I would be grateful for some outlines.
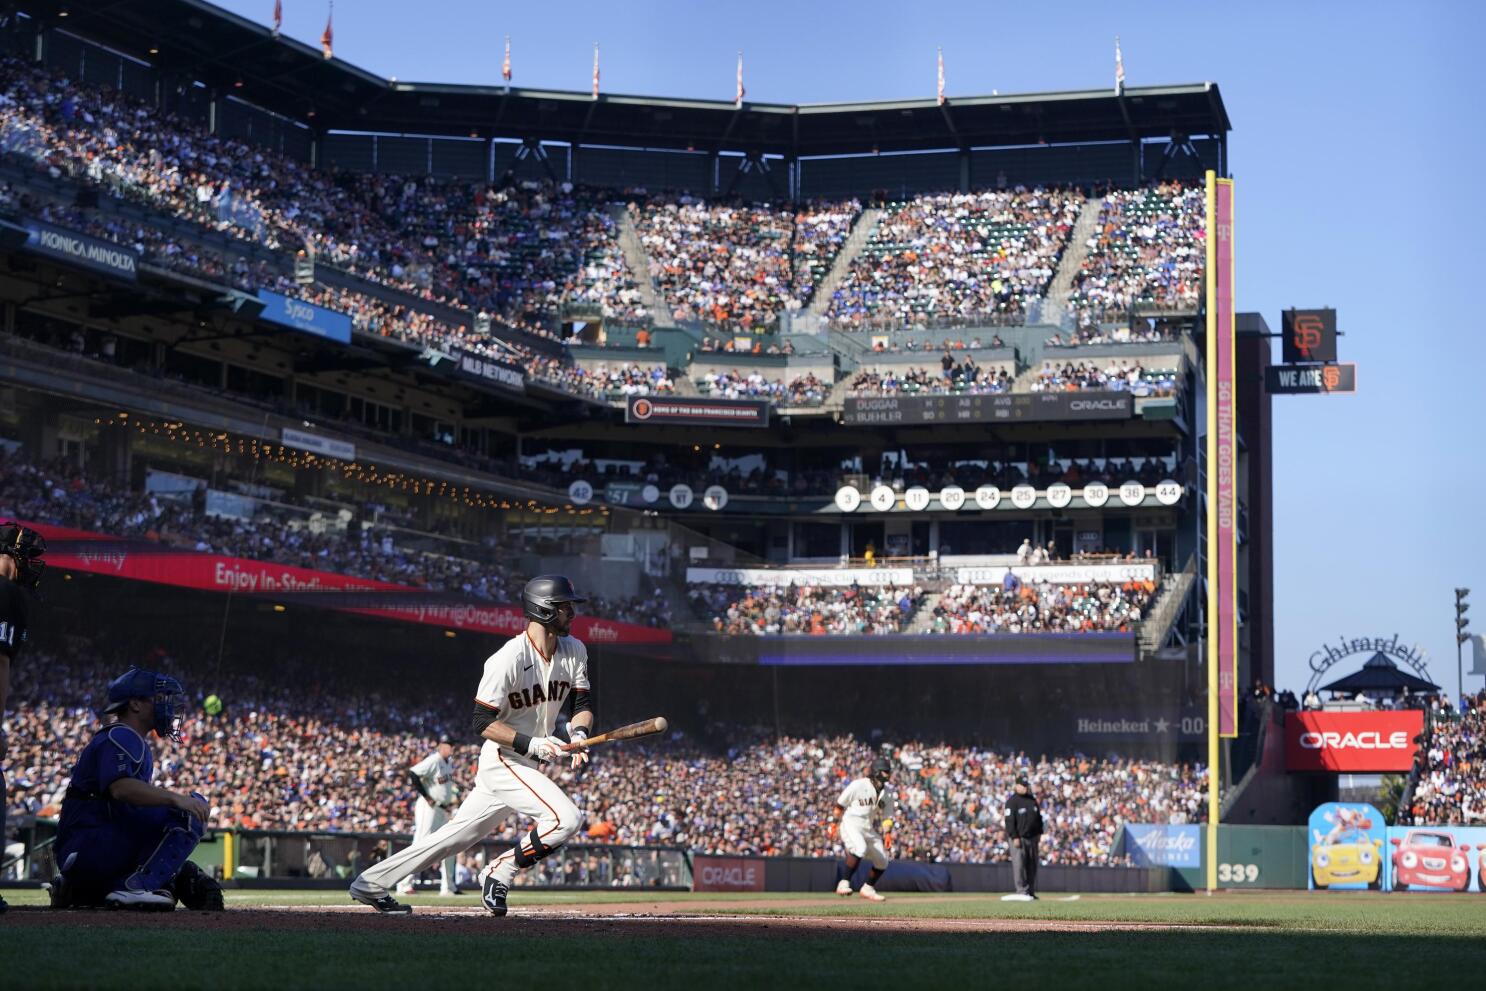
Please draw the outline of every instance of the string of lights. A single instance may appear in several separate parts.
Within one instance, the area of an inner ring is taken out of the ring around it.
[[[542,503],[537,500],[515,501],[487,494],[467,485],[380,468],[375,464],[344,460],[225,431],[202,430],[178,420],[156,420],[120,411],[110,418],[96,417],[93,423],[101,429],[126,431],[204,450],[288,466],[295,470],[324,471],[339,475],[344,480],[430,498],[448,499],[472,508],[516,512],[527,518],[563,513],[573,517],[608,516],[609,510],[605,506],[576,507],[570,504],[560,506]]]

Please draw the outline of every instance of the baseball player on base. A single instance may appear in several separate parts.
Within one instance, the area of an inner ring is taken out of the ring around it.
[[[453,782],[453,766],[450,760],[455,742],[445,735],[439,742],[436,749],[408,770],[409,778],[419,794],[414,811],[415,831],[413,845],[417,845],[449,821],[451,811],[455,806],[455,786]],[[449,896],[458,894],[456,879],[457,874],[456,855],[451,853],[441,861],[441,895]],[[410,894],[414,893],[413,876],[409,875],[398,887],[399,893]]]
[[[482,871],[482,902],[496,916],[507,915],[507,893],[517,871],[534,865],[571,837],[581,823],[577,807],[541,770],[541,764],[569,758],[574,769],[589,759],[580,745],[590,734],[593,720],[585,645],[570,635],[575,603],[585,601],[565,576],[540,576],[527,583],[521,595],[528,628],[487,659],[474,701],[473,728],[483,739],[474,788],[449,822],[418,843],[364,871],[349,887],[351,897],[384,913],[407,914],[413,910],[392,897],[389,889],[408,876],[476,844],[512,811],[534,821],[530,832]],[[558,712],[570,694],[574,700],[569,744],[552,735]]]
[[[856,779],[846,786],[837,801],[837,811],[840,815],[839,834],[846,852],[845,865],[836,889],[836,894],[847,897],[853,894],[850,880],[864,856],[872,865],[866,881],[857,893],[868,900],[881,902],[885,900],[874,888],[889,863],[881,830],[882,822],[892,816],[895,805],[894,797],[887,787],[891,774],[891,764],[885,757],[873,759],[868,776]]]

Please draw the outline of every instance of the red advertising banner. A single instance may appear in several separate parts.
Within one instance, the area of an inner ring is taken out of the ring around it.
[[[199,590],[254,594],[385,593],[374,604],[356,605],[355,595],[342,595],[342,602],[326,601],[323,605],[336,610],[478,633],[515,636],[525,629],[526,622],[520,606],[464,600],[398,584],[268,562],[182,550],[144,540],[129,540],[86,531],[29,522],[52,545],[46,557],[50,567]],[[660,644],[673,642],[671,631],[580,615],[574,621],[573,634],[588,644]],[[417,597],[403,606],[386,601],[400,594]]]
[[[1237,492],[1235,311],[1234,290],[1234,214],[1233,183],[1209,172],[1207,190],[1208,215],[1207,256],[1208,299],[1206,336],[1208,535],[1207,571],[1208,587],[1208,661],[1210,669],[1209,689],[1217,694],[1216,723],[1220,737],[1235,737],[1238,732]]]
[[[765,861],[761,858],[733,857],[722,857],[696,854],[693,858],[693,890],[697,892],[718,892],[741,891],[760,892],[764,890]]]
[[[1285,724],[1286,766],[1289,771],[1350,772],[1360,773],[1405,772],[1411,770],[1417,748],[1416,739],[1424,730],[1424,713],[1418,710],[1367,712],[1294,712],[1287,715]]]

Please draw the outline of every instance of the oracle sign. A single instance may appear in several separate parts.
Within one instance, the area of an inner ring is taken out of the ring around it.
[[[1378,772],[1407,771],[1411,770],[1417,747],[1415,740],[1423,731],[1423,712],[1416,710],[1369,712],[1300,712],[1288,714],[1286,720],[1286,766],[1289,771],[1352,772]]]
[[[764,891],[765,862],[760,858],[722,857],[698,855],[693,858],[693,890],[699,892],[755,891]]]

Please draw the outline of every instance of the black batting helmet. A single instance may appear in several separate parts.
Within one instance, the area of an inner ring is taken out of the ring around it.
[[[524,587],[522,594],[523,609],[525,616],[539,623],[547,624],[556,620],[557,606],[563,602],[586,602],[586,598],[578,595],[569,579],[558,574],[534,577]]]
[[[34,591],[39,584],[45,565],[43,558],[46,550],[46,540],[33,529],[11,521],[0,520],[0,553],[12,557],[17,565],[16,583]]]
[[[875,778],[879,777],[884,778],[890,777],[892,773],[892,764],[887,758],[879,757],[872,761],[870,768],[870,775]]]

